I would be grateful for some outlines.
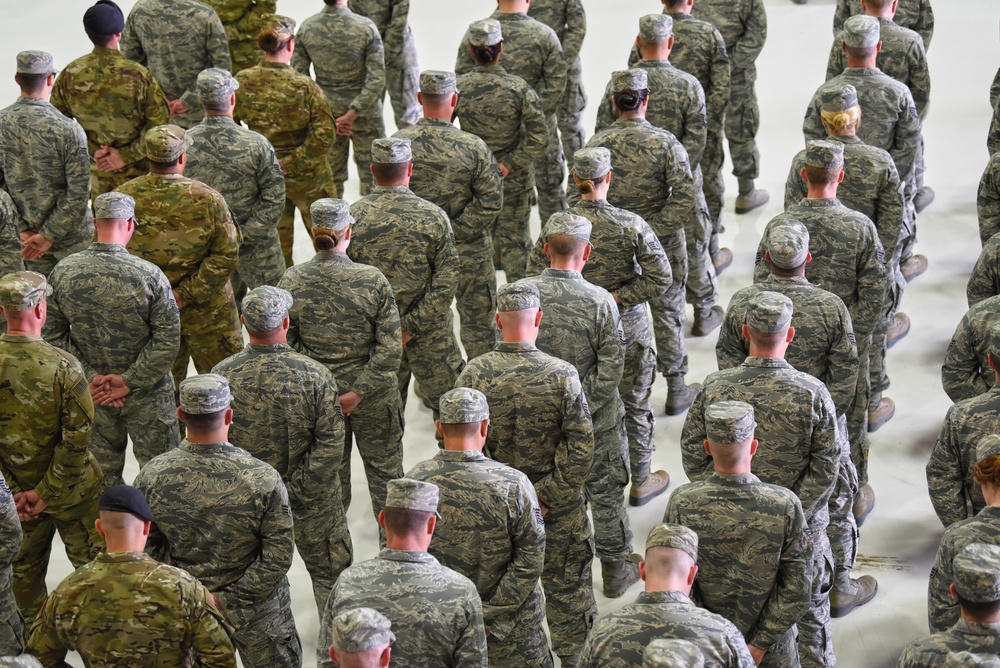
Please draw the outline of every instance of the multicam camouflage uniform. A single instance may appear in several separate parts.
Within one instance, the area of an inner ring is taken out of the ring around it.
[[[970,308],[980,302],[993,296],[1000,294],[1000,235],[994,235],[986,241],[974,267],[970,275],[966,290],[968,303]]]
[[[382,105],[386,79],[382,39],[375,24],[364,16],[356,15],[348,7],[328,5],[319,13],[303,21],[298,31],[291,66],[300,73],[308,77],[312,66],[316,82],[325,94],[335,119],[353,110],[358,116],[352,126],[351,135],[336,135],[328,153],[336,193],[342,193],[347,177],[348,148],[352,147],[359,175],[361,196],[367,195],[372,187],[371,162],[371,144],[373,140],[385,136]]]
[[[89,665],[148,665],[154,663],[182,666],[192,661],[207,668],[235,668],[236,662],[232,643],[224,627],[223,614],[210,600],[207,588],[185,570],[159,563],[143,552],[121,552],[112,554],[104,553],[63,580],[46,601],[44,608],[34,622],[29,639],[29,651],[43,661],[43,665],[63,665],[68,650],[77,650]]]
[[[899,5],[893,20],[896,24],[914,31],[921,36],[925,49],[929,49],[934,29],[935,18],[931,4],[931,0],[900,0]],[[842,30],[844,21],[851,16],[864,13],[861,7],[861,0],[838,0],[833,23],[834,34],[838,34]]]
[[[981,178],[978,189],[977,206],[980,240],[984,246],[991,237],[1000,231],[1000,146],[998,150],[993,152]]]
[[[957,599],[948,589],[954,581],[954,572],[952,562],[955,556],[971,543],[983,543],[1000,546],[1000,507],[986,506],[974,516],[959,521],[946,528],[941,540],[930,574],[928,589],[928,620],[930,632],[937,633],[946,631],[959,621],[960,611]]]
[[[204,111],[195,89],[196,76],[206,68],[233,69],[226,35],[218,14],[211,8],[195,0],[140,0],[133,7],[126,20],[120,46],[125,57],[147,67],[162,87],[168,101],[178,100],[190,110],[171,117],[171,123],[187,128],[193,126],[203,118]]]
[[[19,613],[13,590],[12,566],[22,546],[22,531],[11,489],[0,474],[0,622],[0,654],[10,655],[19,653],[25,649],[25,624]]]
[[[984,394],[994,385],[995,373],[989,366],[988,356],[992,351],[991,330],[1000,320],[1000,296],[987,298],[970,308],[958,325],[948,347],[942,369],[942,382],[945,392],[954,403]]]
[[[257,45],[257,37],[260,29],[261,19],[264,15],[276,13],[276,0],[202,0],[216,11],[225,31],[232,62],[231,72],[235,73],[256,65],[264,55]]]

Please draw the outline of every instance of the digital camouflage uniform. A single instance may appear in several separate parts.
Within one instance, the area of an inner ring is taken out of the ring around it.
[[[952,564],[953,558],[971,543],[984,543],[992,545],[1000,545],[1000,508],[993,506],[985,506],[974,516],[958,521],[945,529],[930,574],[928,589],[928,622],[931,633],[945,632],[960,620],[960,609],[957,599],[949,590],[955,576]]]
[[[451,123],[438,119],[422,118],[414,126],[398,131],[392,138],[411,140],[413,160],[413,172],[409,187],[416,195],[441,207],[447,215],[451,223],[459,260],[459,280],[456,295],[456,305],[461,324],[460,336],[467,358],[471,359],[491,350],[496,339],[493,317],[496,306],[496,284],[493,247],[491,234],[503,206],[502,180],[496,161],[485,142],[471,133],[461,131]]]
[[[988,298],[1000,294],[1000,236],[995,235],[986,241],[974,267],[970,275],[966,290],[968,304],[971,307]]]
[[[942,369],[942,382],[945,392],[953,402],[971,398],[987,393],[994,383],[995,373],[988,365],[988,355],[992,352],[991,329],[1000,322],[1000,297],[991,297],[970,308],[958,325],[948,347]]]
[[[212,8],[196,0],[139,0],[133,7],[126,20],[120,45],[122,53],[129,59],[145,66],[160,84],[168,100],[178,100],[188,108],[188,112],[171,117],[170,122],[185,128],[192,127],[204,117],[204,111],[195,89],[197,74],[211,67],[232,71],[232,63],[225,31],[218,15]]]
[[[900,0],[893,21],[899,25],[917,32],[921,36],[925,49],[928,49],[933,35],[935,19],[930,0]],[[837,0],[837,5],[834,16],[833,28],[835,35],[842,30],[844,21],[852,15],[862,14],[861,0]]]
[[[264,345],[250,343],[240,352],[218,363],[211,371],[227,378],[230,383],[234,416],[229,433],[230,440],[279,472],[286,487],[294,521],[296,547],[310,574],[317,608],[320,614],[336,578],[352,561],[352,545],[340,496],[339,472],[345,439],[344,418],[339,405],[336,381],[326,367],[283,343]]]
[[[92,52],[69,63],[57,77],[50,101],[60,112],[76,120],[85,130],[90,157],[103,146],[115,147],[126,167],[116,172],[100,171],[94,162],[89,165],[91,198],[96,197],[148,172],[144,143],[145,132],[150,128],[171,122],[165,93],[148,69],[128,59],[118,50],[95,46]]]
[[[256,65],[263,57],[263,52],[258,48],[257,37],[260,30],[262,16],[276,12],[276,0],[203,0],[204,3],[212,7],[218,15],[225,31],[232,62],[231,73],[235,73]]]
[[[5,480],[0,475],[0,655],[15,655],[24,650],[26,637],[25,623],[19,612],[13,589],[13,575],[12,566],[22,546],[22,531],[12,493]]]
[[[904,649],[897,664],[897,668],[936,668],[942,666],[947,656],[954,652],[969,651],[995,658],[1000,652],[1000,623],[977,623],[961,618],[948,630],[918,639]]]
[[[387,481],[402,477],[402,416],[396,378],[401,364],[401,344],[400,323],[390,284],[376,268],[352,262],[346,254],[322,251],[309,261],[287,271],[278,286],[291,293],[294,301],[289,312],[288,342],[296,350],[325,365],[334,375],[341,395],[352,390],[364,398],[347,418],[340,481],[343,506],[346,511],[351,501],[351,453],[353,440],[363,460],[374,514],[378,515],[385,501]]]
[[[0,656],[0,666],[7,668],[43,668],[42,664],[32,656],[27,654],[15,656]]]
[[[234,116],[270,141],[281,164],[285,179],[285,207],[277,226],[286,265],[291,267],[295,212],[297,208],[307,230],[312,228],[309,206],[317,199],[338,196],[327,156],[336,138],[335,120],[324,93],[315,82],[284,64],[263,61],[258,65],[238,73],[236,77],[240,84]]]
[[[88,204],[89,186],[89,159],[85,134],[79,124],[63,115],[46,100],[22,96],[12,105],[0,110],[0,188],[10,196],[16,208],[18,233],[39,233],[54,243],[42,257],[24,262],[28,269],[47,275],[59,260],[86,247],[93,233],[92,221]]]
[[[97,375],[118,374],[130,390],[123,407],[95,406],[94,423],[90,433],[89,448],[100,464],[107,486],[121,484],[128,439],[132,439],[134,455],[141,467],[152,458],[177,446],[179,439],[173,383],[170,374],[180,344],[180,317],[167,279],[156,265],[130,254],[122,245],[93,242],[88,248],[61,261],[51,273],[50,282],[54,291],[48,302],[48,315],[44,333],[47,340],[73,354],[81,363],[88,381]]]
[[[1000,69],[991,88],[991,104],[994,108],[993,115],[987,137],[987,147],[988,151],[991,156],[1000,150],[1000,103]]]
[[[336,192],[342,195],[347,179],[348,148],[352,147],[359,175],[361,196],[367,195],[372,186],[371,163],[371,142],[385,135],[382,107],[386,78],[382,39],[375,24],[364,16],[356,15],[347,7],[325,6],[321,12],[303,21],[298,31],[291,66],[300,73],[308,77],[312,66],[317,84],[323,90],[335,120],[351,110],[359,116],[352,125],[351,136],[336,135],[328,154]]]
[[[400,186],[376,186],[371,193],[351,206],[351,214],[355,219],[348,255],[354,261],[376,267],[390,281],[401,328],[412,337],[402,349],[401,364],[397,374],[401,400],[404,407],[412,375],[437,420],[439,397],[453,387],[464,363],[455,335],[451,305],[459,280],[459,262],[448,217],[438,206],[416,196],[408,188]]]
[[[497,268],[504,270],[508,283],[524,278],[528,254],[532,242],[529,231],[529,221],[535,184],[533,163],[542,157],[549,141],[546,119],[536,92],[520,77],[510,74],[500,65],[477,65],[471,71],[458,77],[459,100],[455,113],[463,130],[479,136],[491,150],[497,162],[505,165],[511,171],[502,181],[503,207],[492,230]],[[505,60],[501,53],[500,62]]]
[[[546,596],[546,613],[553,649],[559,657],[577,657],[597,615],[591,572],[594,549],[593,536],[584,498],[584,486],[595,453],[592,422],[578,374],[572,365],[542,352],[529,342],[499,342],[494,350],[470,361],[458,380],[458,387],[470,387],[484,393],[489,401],[491,423],[484,452],[487,456],[518,469],[532,480],[541,503],[547,508],[545,566],[541,579]]]
[[[120,552],[112,554],[103,553],[64,579],[48,598],[42,611],[33,624],[29,641],[29,651],[47,666],[62,666],[68,651],[77,650],[89,665],[116,666],[136,666],[156,663],[182,666],[192,661],[207,668],[236,668],[233,645],[225,629],[223,615],[211,601],[206,587],[185,570],[159,563],[143,552]]]
[[[214,594],[232,627],[233,642],[245,667],[294,668],[302,665],[301,647],[292,615],[287,573],[293,558],[293,524],[287,491],[275,469],[228,442],[193,443],[184,438],[180,446],[151,460],[141,470],[134,483],[145,495],[156,520],[151,529],[146,550],[153,558],[191,573]]]
[[[567,86],[567,65],[557,33],[545,24],[522,13],[507,13],[497,10],[488,17],[500,22],[504,43],[504,50],[501,61],[506,72],[521,78],[538,94],[548,127],[547,146],[542,156],[534,164],[535,188],[540,219],[545,222],[553,214],[566,208],[565,175],[564,157],[558,134],[557,115],[565,101],[565,90]],[[457,75],[463,75],[473,70],[474,63],[466,34],[459,47],[455,68]]]
[[[24,270],[24,264],[21,253],[22,247],[19,239],[18,220],[18,214],[14,202],[6,192],[0,189],[0,276]],[[6,331],[6,320],[0,326],[1,330]]]
[[[977,209],[980,239],[984,246],[993,235],[1000,231],[1000,150],[993,152],[979,183],[977,198]]]

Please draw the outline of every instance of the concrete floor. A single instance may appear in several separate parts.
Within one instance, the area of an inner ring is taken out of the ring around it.
[[[889,354],[889,372],[894,384],[886,394],[897,402],[897,416],[872,438],[871,480],[878,494],[878,506],[864,527],[856,573],[872,573],[881,583],[874,602],[834,622],[835,648],[841,666],[878,668],[894,665],[903,646],[927,632],[925,599],[927,576],[942,530],[928,500],[923,469],[949,402],[940,385],[940,365],[953,330],[966,309],[964,287],[979,250],[975,212],[976,185],[987,159],[985,140],[990,114],[987,94],[1000,54],[996,37],[1000,6],[990,0],[964,0],[960,3],[936,1],[937,27],[929,56],[934,84],[933,103],[925,129],[928,169],[925,182],[936,189],[938,199],[919,219],[919,250],[930,258],[930,270],[909,287],[902,306],[912,319],[913,331]],[[729,192],[724,243],[735,250],[736,260],[720,281],[721,304],[751,280],[753,255],[765,223],[780,211],[784,182],[792,155],[802,147],[801,118],[814,90],[822,83],[829,46],[834,0],[813,0],[803,8],[785,0],[765,0],[770,25],[768,42],[758,62],[761,129],[758,138],[762,156],[761,186],[772,192],[769,206],[739,219],[731,213],[736,179],[727,175]],[[13,100],[18,93],[13,83],[14,55],[23,48],[52,50],[59,66],[89,50],[80,19],[90,0],[37,0],[32,3],[0,3],[0,19],[9,29],[0,49],[0,62],[9,74],[0,90],[1,100]],[[585,84],[592,97],[601,93],[611,71],[623,67],[641,15],[661,9],[655,0],[619,0],[615,3],[586,0],[591,30],[583,49]],[[413,2],[411,20],[423,68],[452,69],[456,49],[467,24],[492,12],[493,2]],[[666,387],[661,378],[653,390],[657,412],[655,464],[672,472],[675,486],[683,482],[678,444],[683,418],[662,416]],[[307,666],[312,666],[318,622],[306,571],[297,557],[290,573],[293,603]],[[406,469],[435,452],[430,415],[416,400],[408,402],[405,461]],[[358,492],[348,515],[357,561],[368,559],[377,552],[376,529],[365,493]],[[697,381],[716,369],[713,336],[689,340],[690,381]],[[631,512],[637,549],[666,506],[664,500]],[[301,20],[321,9],[320,0],[280,0],[279,11]],[[53,552],[49,581],[52,587],[71,570],[59,546]],[[616,602],[597,596],[602,614],[633,600],[638,586]],[[294,254],[297,260],[307,259],[313,252],[301,227]],[[358,199],[357,182],[348,183],[347,199]],[[354,480],[364,481],[360,461],[355,457]],[[593,104],[586,115],[586,127],[593,127]],[[126,12],[134,0],[119,1]],[[394,125],[387,110],[386,127]]]

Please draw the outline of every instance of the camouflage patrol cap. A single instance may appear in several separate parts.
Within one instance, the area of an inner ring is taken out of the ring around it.
[[[707,439],[714,443],[721,445],[733,445],[753,439],[756,426],[754,406],[741,401],[722,401],[711,404],[705,411],[705,426]]]
[[[322,198],[313,202],[310,206],[310,212],[313,224],[313,234],[319,232],[323,233],[336,232],[354,224],[355,220],[350,213],[350,206],[345,200],[332,198]]]
[[[961,550],[953,559],[952,563],[955,588],[960,596],[967,601],[982,603],[1000,601],[1000,546],[990,545],[982,543],[971,543]]]
[[[104,36],[113,35],[123,31],[125,20],[123,12],[117,4],[111,0],[99,0],[96,4],[86,10],[83,19],[84,29],[91,33]]]
[[[387,486],[385,507],[436,513],[439,501],[439,489],[437,485],[408,478],[401,478],[388,481]]]
[[[997,655],[977,654],[967,651],[949,652],[945,660],[944,668],[1000,668],[1000,659]]]
[[[334,618],[332,625],[332,644],[338,650],[346,652],[360,652],[381,648],[394,641],[395,637],[391,630],[391,621],[373,608],[358,608],[341,613]]]
[[[989,348],[988,353],[995,356],[1000,357],[1000,321],[991,326],[988,335]]]
[[[880,24],[877,18],[861,14],[848,18],[843,25],[842,39],[847,46],[851,48],[863,49],[876,46],[880,38]]]
[[[421,92],[429,94],[448,94],[458,92],[457,85],[457,78],[455,72],[434,70],[426,70],[421,72],[419,80]]]
[[[610,150],[604,147],[596,147],[594,148],[586,148],[576,151],[574,155],[574,172],[576,176],[583,180],[600,178],[612,170]]]
[[[536,308],[540,308],[540,294],[538,288],[532,283],[522,279],[518,281],[500,286],[497,291],[497,313],[510,312]]]
[[[266,14],[261,17],[259,33],[260,36],[266,35],[273,32],[281,39],[286,39],[294,36],[296,25],[296,21],[290,17],[274,14]]]
[[[991,455],[1000,455],[1000,435],[995,434],[991,434],[979,440],[976,449],[976,461],[979,462],[984,460]]]
[[[580,215],[571,213],[567,211],[563,211],[553,214],[549,219],[545,226],[545,231],[547,236],[559,235],[574,237],[589,241],[592,229],[592,223],[586,218]]]
[[[0,657],[0,666],[7,668],[43,668],[43,664],[39,660],[32,656],[27,654],[23,654],[18,656],[12,656]]]
[[[807,141],[805,160],[806,165],[810,167],[825,169],[831,169],[842,168],[844,164],[844,145],[838,142],[833,142],[817,140]]]
[[[648,89],[648,76],[646,70],[634,68],[633,69],[616,71],[612,72],[612,85],[614,93],[631,92]]]
[[[97,196],[94,201],[94,218],[98,220],[129,219],[134,217],[135,207],[135,201],[130,195],[123,193],[111,191]]]
[[[27,50],[18,53],[16,60],[17,69],[15,73],[22,74],[53,74],[57,72],[54,63],[53,56],[47,52],[36,50]]]
[[[439,405],[440,423],[445,424],[458,424],[479,423],[489,418],[489,406],[486,396],[478,390],[460,387],[448,391],[440,396]]]
[[[137,488],[126,484],[117,484],[105,489],[99,499],[99,510],[132,514],[140,519],[150,522],[154,521],[151,510],[143,492]]]
[[[671,523],[661,523],[654,526],[648,534],[646,542],[646,550],[658,547],[667,547],[681,550],[697,561],[699,539],[697,533],[685,526]]]
[[[389,137],[374,140],[371,147],[372,162],[382,164],[399,164],[412,162],[412,155],[411,140],[403,138],[396,138]]]
[[[269,332],[278,328],[286,317],[293,302],[292,295],[285,290],[277,287],[264,285],[249,291],[242,301],[241,310],[245,326],[249,332],[258,333]]]
[[[20,271],[7,274],[0,279],[0,307],[10,311],[23,311],[33,307],[52,294],[52,288],[43,275],[32,271]]]
[[[208,373],[194,376],[181,381],[179,388],[179,404],[182,411],[187,414],[198,415],[217,413],[228,408],[232,401],[229,382],[225,377],[217,374]]]
[[[771,264],[779,268],[788,270],[797,268],[806,262],[809,251],[809,231],[801,221],[791,219],[782,219],[772,224],[768,233],[767,248]]]
[[[145,137],[145,149],[147,158],[151,161],[157,163],[170,163],[176,160],[187,151],[193,141],[186,134],[185,130],[179,126],[168,124],[155,127],[147,131]]]
[[[495,19],[478,20],[471,24],[467,31],[467,38],[470,44],[475,47],[484,46],[492,46],[502,41],[502,33],[501,24]]]
[[[750,298],[746,317],[746,324],[753,331],[764,334],[772,334],[781,332],[787,329],[791,322],[793,311],[793,305],[789,297],[777,292],[763,291]]]
[[[639,21],[639,36],[646,41],[661,41],[668,40],[673,34],[673,20],[671,16],[660,13],[658,14],[649,14],[641,17]]]
[[[845,111],[857,107],[859,103],[856,88],[852,85],[846,84],[829,87],[825,87],[820,91],[821,107],[822,111],[835,112]]]
[[[218,104],[227,102],[235,90],[239,89],[239,83],[228,70],[217,68],[208,68],[198,74],[196,82],[196,89],[200,99],[204,103],[214,103]]]
[[[704,668],[704,658],[698,646],[689,641],[681,639],[666,639],[662,638],[654,640],[648,644],[643,654],[642,668]]]

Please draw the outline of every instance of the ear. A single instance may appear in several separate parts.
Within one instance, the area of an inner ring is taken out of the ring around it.
[[[373,176],[374,178],[375,173],[374,166],[373,164],[370,164],[369,169]]]
[[[954,584],[955,583],[953,583],[949,585],[949,590],[952,596],[957,598],[958,594],[957,595],[957,590]]]
[[[331,660],[334,664],[338,666],[340,665],[336,652],[335,648],[331,645],[329,648],[329,655]]]
[[[758,447],[759,443],[757,439],[753,439],[750,446],[750,455],[752,456],[756,454]]]
[[[434,422],[437,433],[443,438],[444,438],[443,428],[441,423],[440,420],[435,420]]]
[[[543,312],[540,308],[536,314],[534,321],[534,325],[537,329],[539,327],[543,316]]]
[[[408,162],[407,173],[407,177],[412,177],[413,171],[413,164],[411,161],[409,164]]]
[[[245,320],[242,314],[239,317],[240,322],[245,326]]]
[[[549,243],[545,242],[543,246],[543,249],[547,259],[551,261],[552,257],[551,255]]]
[[[428,520],[426,528],[428,535],[433,535],[436,526],[437,518],[436,514],[431,514]]]
[[[349,225],[346,230],[346,232],[344,238],[346,240],[350,240],[352,236],[353,228],[353,227]]]
[[[750,332],[749,328],[745,323],[741,328],[742,334],[745,340],[750,341]]]
[[[698,569],[697,563],[691,567],[688,575],[687,584],[692,587],[697,577]]]
[[[988,364],[989,368],[995,371],[996,371],[996,360],[995,356],[991,353],[989,354],[988,355]]]
[[[290,316],[286,315],[282,323],[282,330],[287,332],[290,326]]]
[[[95,529],[102,539],[106,537],[106,535],[103,526],[102,520],[98,518],[95,521]]]
[[[809,252],[807,252],[806,261],[807,263],[812,261],[813,258],[811,253]]]
[[[771,258],[769,251],[765,251],[764,258],[766,262],[770,264],[772,263]]]
[[[883,42],[881,40],[877,43],[876,47],[876,51],[877,53],[882,51],[883,46]]]
[[[667,49],[671,51],[672,51],[675,42],[674,41],[674,36],[672,35],[668,38],[667,45]]]
[[[391,646],[384,649],[379,662],[379,668],[388,668],[390,664],[391,650]]]
[[[841,50],[845,53],[847,53],[847,47],[846,42],[842,41],[841,44]]]
[[[703,441],[703,445],[705,452],[710,456],[712,455],[711,450],[710,443],[707,439]]]
[[[645,560],[639,562],[638,567],[640,578],[644,583],[646,580],[646,575]]]
[[[641,50],[642,46],[641,41],[641,37],[637,35],[635,39],[635,43],[637,47]]]
[[[490,422],[489,418],[485,420],[480,423],[480,435],[483,439],[487,437]]]
[[[841,169],[840,172],[838,179],[838,184],[842,183],[845,177],[845,173],[843,169]]]
[[[423,98],[421,92],[418,91],[417,93],[417,97],[418,103],[423,104]]]
[[[457,106],[458,98],[458,93],[456,92],[457,93],[452,93],[450,101],[450,106],[454,108],[455,107]]]
[[[177,414],[178,418],[182,423],[184,422],[182,412],[182,411],[178,406],[177,410]]]
[[[380,510],[378,516],[378,522],[379,526],[383,529],[385,529],[384,510]]]
[[[148,521],[144,521],[143,524],[143,536],[148,536],[150,531],[151,524],[152,523]]]
[[[228,426],[232,425],[233,421],[233,409],[230,407],[229,409],[228,407],[224,416],[224,425]]]
[[[503,327],[499,312],[494,314],[494,319],[498,329],[502,331]]]
[[[786,343],[790,343],[793,341],[795,334],[795,329],[793,326],[789,326],[786,336]]]
[[[592,245],[588,244],[588,246],[584,249],[583,253],[582,258],[584,262],[588,261],[592,251],[593,247]]]
[[[801,168],[799,174],[800,174],[800,178],[804,181],[808,181],[806,174],[807,174],[805,167]]]

